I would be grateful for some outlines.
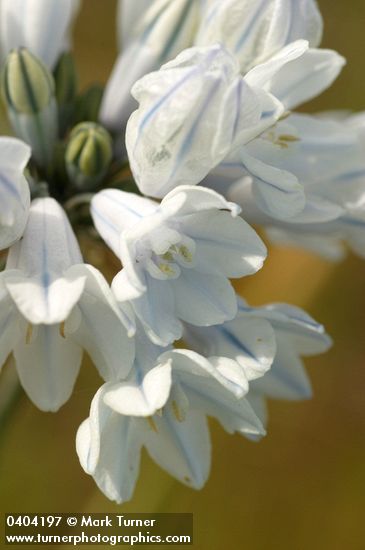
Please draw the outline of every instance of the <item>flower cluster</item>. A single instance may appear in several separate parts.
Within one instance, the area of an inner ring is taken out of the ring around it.
[[[80,7],[80,0],[0,0],[0,10],[3,101],[16,137],[0,137],[0,250],[9,249],[0,277],[0,365],[12,352],[21,384],[29,397],[42,411],[57,411],[71,395],[85,349],[104,381],[91,403],[90,414],[77,431],[77,452],[82,466],[109,498],[121,503],[131,498],[138,475],[141,450],[144,446],[154,461],[178,480],[194,488],[202,488],[209,474],[211,454],[207,417],[215,417],[227,431],[255,439],[264,436],[267,424],[266,399],[306,399],[312,392],[301,357],[325,352],[332,344],[324,328],[302,310],[285,303],[251,307],[236,294],[230,280],[252,275],[261,269],[267,254],[266,246],[249,223],[262,225],[271,238],[311,249],[330,257],[339,257],[346,241],[358,254],[365,256],[365,121],[363,115],[300,115],[291,111],[331,86],[345,62],[335,51],[321,49],[322,19],[314,0],[120,0],[117,15],[120,52],[104,91],[95,85],[80,94],[71,50],[70,29]],[[99,270],[83,261],[79,245],[101,239],[121,263],[110,285]]]

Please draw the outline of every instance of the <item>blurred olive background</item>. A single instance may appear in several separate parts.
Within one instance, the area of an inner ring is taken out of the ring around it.
[[[147,456],[143,457],[141,473],[133,501],[120,507],[108,501],[80,467],[74,449],[74,438],[77,427],[87,415],[91,399],[100,382],[91,365],[85,362],[72,399],[58,414],[42,414],[23,396],[9,418],[6,429],[1,434],[0,463],[1,511],[48,512],[194,512],[195,548],[214,550],[244,548],[251,550],[364,550],[365,541],[365,262],[351,255],[341,264],[331,264],[308,253],[271,247],[265,267],[259,274],[244,281],[237,289],[254,305],[274,301],[287,301],[305,308],[325,325],[336,343],[328,354],[307,361],[314,389],[314,400],[300,403],[274,402],[270,403],[270,423],[267,437],[261,443],[252,443],[238,436],[228,436],[216,423],[212,422],[213,464],[211,476],[205,488],[199,493],[183,487],[155,466]],[[309,111],[343,108],[357,110],[365,109],[365,65],[364,54],[365,4],[363,0],[319,0],[325,23],[324,46],[336,49],[347,58],[348,64],[336,84],[327,92],[304,108]],[[75,29],[75,53],[83,87],[93,81],[106,81],[116,52],[114,30],[115,0],[86,0]],[[108,258],[101,249],[88,251],[88,259],[100,267]]]

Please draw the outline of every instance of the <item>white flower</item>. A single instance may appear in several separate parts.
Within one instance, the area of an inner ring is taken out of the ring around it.
[[[268,93],[262,91],[263,83],[262,74],[258,75],[259,86],[255,81],[255,75],[250,75],[250,82],[240,76],[238,62],[220,44],[206,48],[192,48],[183,52],[173,61],[166,64],[158,71],[145,76],[133,86],[132,95],[139,101],[139,107],[129,119],[126,134],[126,143],[131,167],[138,186],[142,192],[150,196],[163,197],[168,191],[181,184],[197,184],[236,147],[244,145],[273,124],[283,112],[283,106]],[[287,56],[283,63],[298,53],[295,52]],[[270,79],[274,69],[267,75]]]
[[[141,449],[144,445],[153,460],[169,473],[183,483],[198,490],[203,486],[209,474],[211,449],[206,415],[216,417],[227,431],[258,436],[264,433],[262,426],[244,396],[248,389],[247,380],[233,361],[214,359],[208,360],[191,351],[183,350],[171,350],[159,356],[159,348],[138,340],[136,360],[132,377],[126,381],[102,386],[92,401],[89,418],[82,423],[77,433],[76,446],[81,465],[87,473],[93,476],[100,489],[111,499],[120,503],[129,500],[132,496],[139,471]]]
[[[256,86],[262,80],[263,86],[282,102],[287,109],[291,109],[319,94],[329,86],[338,75],[345,61],[342,57],[332,50],[316,49],[322,38],[322,19],[314,0],[262,0],[258,1],[246,0],[216,0],[207,3],[195,43],[199,46],[208,46],[218,42],[224,45],[239,62],[242,74],[246,74],[247,82],[254,78]],[[305,43],[306,47],[302,52],[291,60],[283,61],[299,42]],[[272,76],[267,76],[273,71]]]
[[[238,314],[234,320],[221,326],[205,328],[187,327],[185,338],[194,349],[201,353],[218,355],[234,360],[243,367],[250,381],[250,390],[247,397],[262,422],[266,424],[266,411],[265,398],[298,400],[311,397],[311,387],[300,356],[315,355],[327,351],[331,345],[331,340],[322,326],[301,309],[287,304],[270,304],[260,307],[249,307],[243,300],[239,298]],[[269,324],[274,334],[274,342],[267,339],[268,329]],[[260,341],[255,340],[255,336],[259,335]],[[260,332],[264,337],[262,342],[260,336]]]
[[[0,37],[1,53],[3,60],[12,49],[20,47],[25,47],[38,57],[50,68],[54,67],[60,55],[70,47],[69,30],[78,11],[80,4],[80,0],[0,0]]]
[[[124,268],[114,279],[112,287],[119,301],[131,299],[137,316],[141,321],[150,338],[157,344],[166,345],[181,336],[182,328],[181,320],[197,325],[205,326],[220,323],[235,316],[237,307],[235,294],[227,277],[239,277],[253,273],[260,269],[266,254],[265,246],[251,227],[238,217],[237,207],[213,191],[201,187],[181,186],[170,192],[160,204],[151,200],[117,190],[106,190],[97,194],[92,201],[92,215],[96,228],[108,245],[122,261]]]
[[[21,237],[25,227],[28,215],[30,200],[29,186],[23,173],[31,153],[29,146],[17,139],[5,137],[0,137],[0,246],[0,250],[8,247]]]
[[[118,57],[106,87],[101,107],[100,120],[108,127],[118,131],[137,105],[130,94],[133,84],[144,75],[159,68],[162,64],[172,59],[182,50],[192,45],[199,15],[199,0],[157,0],[153,1],[140,0],[136,2],[123,2],[119,8],[122,25],[121,31],[124,48]]]
[[[9,353],[13,352],[21,383],[31,399],[40,409],[55,411],[69,398],[78,372],[84,347],[95,362],[101,375],[107,380],[116,379],[127,374],[133,361],[134,343],[127,335],[126,325],[131,335],[133,329],[129,317],[120,311],[105,280],[96,269],[83,263],[77,242],[64,212],[58,203],[51,198],[33,200],[30,209],[28,222],[22,239],[10,249],[6,270],[0,274],[1,313],[0,364],[4,362]]]
[[[288,44],[299,39],[304,39],[308,40],[310,47],[317,47],[321,40],[323,23],[315,0],[262,0],[258,1],[250,0],[214,0],[207,3],[195,41],[197,46],[207,46],[217,42],[221,43],[238,59],[242,73],[267,60]]]
[[[243,215],[248,221],[264,225],[273,239],[279,242],[308,248],[335,260],[343,255],[343,239],[360,255],[364,255],[365,233],[365,219],[364,196],[365,174],[364,147],[361,125],[354,127],[349,119],[338,120],[328,117],[318,117],[298,114],[290,116],[285,122],[281,122],[268,132],[250,143],[245,151],[259,162],[269,166],[285,179],[285,174],[290,174],[301,182],[305,196],[305,208],[294,216],[281,222],[274,218],[274,208],[269,211],[256,189],[262,182],[246,171],[246,178],[242,179],[240,154],[230,159],[231,183],[226,182],[226,195],[243,206]],[[225,168],[223,163],[220,173],[224,176]],[[267,214],[272,216],[261,214],[257,207]],[[280,205],[275,211],[280,212]]]

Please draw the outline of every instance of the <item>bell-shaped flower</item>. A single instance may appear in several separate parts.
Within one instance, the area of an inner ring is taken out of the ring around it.
[[[5,137],[0,137],[0,246],[0,250],[4,249],[8,247],[21,237],[27,221],[30,201],[30,195],[29,186],[24,174],[24,169],[27,164],[31,154],[29,146],[17,139]]]
[[[103,124],[114,130],[120,130],[122,125],[126,122],[130,114],[137,106],[131,95],[131,88],[136,81],[146,74],[157,69],[164,63],[172,59],[184,49],[192,45],[198,23],[199,11],[199,0],[156,0],[152,1],[140,0],[133,2],[123,1],[119,9],[122,26],[121,30],[124,48],[117,58],[114,68],[106,87],[101,107],[100,117]]]
[[[134,344],[126,332],[133,333],[133,317],[119,309],[105,280],[96,269],[83,263],[78,245],[65,213],[59,204],[52,198],[35,199],[30,206],[28,222],[22,240],[11,247],[5,271],[0,274],[1,314],[0,358],[2,364],[11,352],[14,356],[20,380],[29,397],[40,409],[54,411],[69,399],[80,365],[83,347],[90,354],[104,379],[109,380],[117,379],[127,374],[133,361]]]
[[[14,48],[25,47],[38,57],[50,68],[54,67],[60,55],[70,47],[70,28],[80,7],[80,0],[0,0],[0,47],[2,59]]]
[[[315,0],[265,0],[257,2],[250,0],[214,0],[206,3],[195,41],[196,46],[207,46],[218,42],[222,44],[238,59],[242,73],[245,73],[253,67],[267,60],[288,44],[299,39],[304,39],[308,40],[310,47],[317,47],[321,41],[323,24],[322,19]]]
[[[127,381],[106,384],[100,388],[92,401],[89,418],[82,423],[77,433],[76,446],[81,465],[88,474],[92,475],[97,484],[107,497],[120,503],[129,500],[132,496],[139,472],[141,450],[144,445],[154,461],[176,479],[192,488],[200,489],[209,477],[211,449],[206,415],[216,417],[229,433],[237,432],[257,437],[264,433],[263,427],[244,396],[248,389],[247,380],[234,362],[215,358],[209,360],[189,350],[171,350],[160,355],[161,349],[141,339],[137,343],[136,362]]]
[[[261,75],[256,86],[254,74],[248,81],[240,76],[238,62],[220,44],[205,48],[192,48],[183,52],[174,60],[166,64],[158,71],[147,75],[134,85],[132,93],[139,103],[139,108],[131,116],[127,124],[126,143],[131,167],[138,186],[145,195],[161,197],[180,184],[197,184],[234,149],[247,143],[273,124],[283,112],[283,107],[272,95],[262,90],[263,86]]]
[[[170,192],[160,203],[133,194],[111,189],[100,192],[93,198],[91,212],[96,228],[107,244],[121,260],[124,268],[114,279],[112,288],[119,301],[132,300],[133,307],[149,336],[157,344],[166,345],[182,335],[182,320],[198,326],[206,326],[220,323],[235,316],[237,307],[234,291],[228,277],[236,278],[251,274],[260,269],[266,256],[265,246],[252,228],[237,216],[239,210],[235,204],[227,202],[221,195],[202,187],[182,186]]]
[[[311,387],[301,357],[315,355],[327,351],[331,345],[331,340],[323,327],[301,309],[287,304],[270,304],[256,308],[250,307],[243,300],[239,298],[238,314],[234,320],[217,327],[199,328],[188,326],[184,338],[197,352],[209,354],[213,353],[233,360],[246,369],[246,374],[250,381],[250,390],[247,396],[256,413],[265,425],[266,422],[266,411],[265,402],[266,398],[297,400],[309,398],[311,394]],[[267,340],[270,333],[274,340]],[[255,342],[255,333],[258,337]]]

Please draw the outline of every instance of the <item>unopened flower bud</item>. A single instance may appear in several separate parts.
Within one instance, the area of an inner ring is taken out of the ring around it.
[[[53,77],[45,65],[25,48],[20,48],[9,52],[2,75],[2,92],[10,120],[16,134],[32,147],[32,154],[37,163],[45,167],[50,165],[53,154],[53,149],[57,136],[57,108],[55,98],[55,87]]]
[[[87,121],[94,122],[98,122],[99,116],[100,107],[104,90],[103,86],[98,84],[94,84],[87,88],[84,93],[77,98],[76,104],[75,121],[78,122]]]
[[[112,158],[112,141],[110,135],[103,127],[98,124],[89,122],[85,122],[77,125],[71,133],[65,154],[67,172],[70,179],[75,186],[79,188],[92,188],[97,186],[106,174]]]
[[[55,92],[59,110],[59,122],[60,134],[63,136],[72,121],[75,107],[75,101],[77,93],[77,74],[73,56],[69,53],[63,53],[59,60],[54,71],[55,87]]]

